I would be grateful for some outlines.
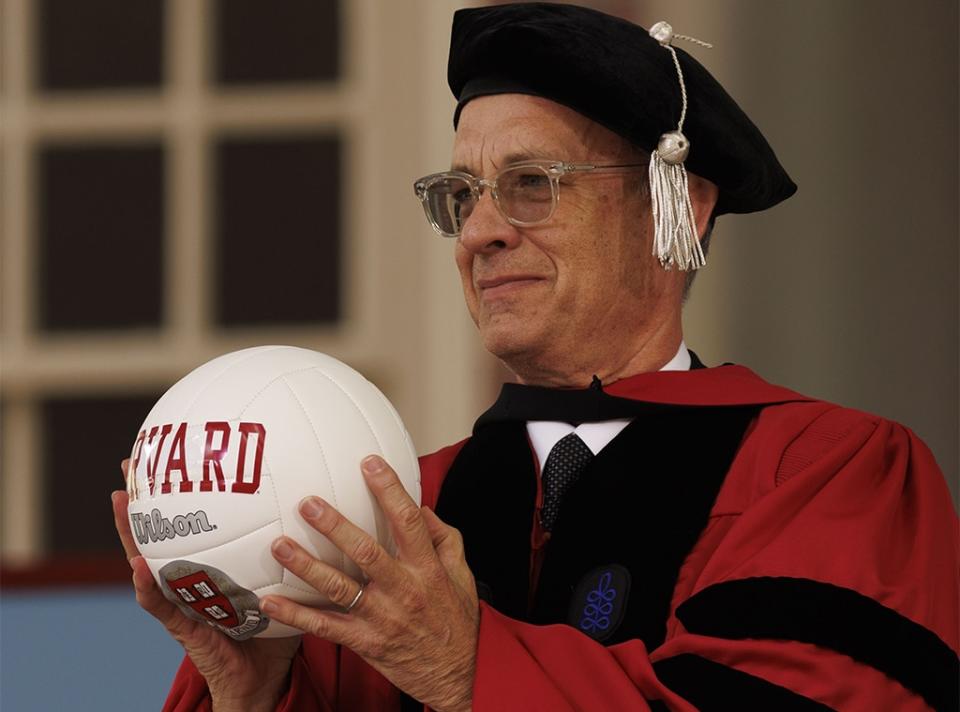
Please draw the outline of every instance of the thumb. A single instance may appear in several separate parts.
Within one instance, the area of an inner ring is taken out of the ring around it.
[[[422,516],[433,545],[442,556],[443,551],[450,548],[452,536],[458,533],[457,530],[443,522],[429,506],[422,506],[421,509]]]
[[[441,562],[448,571],[453,571],[460,567],[466,568],[464,545],[462,536],[459,530],[445,523],[427,505],[421,508],[422,517],[433,545]]]

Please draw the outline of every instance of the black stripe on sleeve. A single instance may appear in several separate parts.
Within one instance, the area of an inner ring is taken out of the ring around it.
[[[693,654],[682,654],[653,663],[653,668],[659,680],[671,690],[691,703],[702,712],[726,712],[730,710],[768,710],[780,712],[829,712],[832,708],[762,679]]]
[[[676,615],[689,632],[729,639],[782,639],[810,643],[842,653],[883,672],[920,695],[937,711],[954,712],[960,709],[957,692],[960,687],[960,663],[955,652],[933,632],[872,599],[849,589],[807,579],[780,577],[758,577],[715,584],[699,592],[677,608]]]

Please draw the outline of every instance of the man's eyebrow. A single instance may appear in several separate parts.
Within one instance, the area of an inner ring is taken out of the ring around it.
[[[554,150],[543,149],[541,150],[527,150],[516,152],[509,154],[503,158],[503,165],[507,165],[534,160],[542,160],[546,159],[553,160],[557,160],[557,152]]]
[[[513,152],[504,156],[498,161],[493,162],[494,166],[497,170],[505,166],[533,160],[564,160],[559,157],[559,151],[544,148],[539,150],[525,150]],[[471,166],[464,163],[456,163],[451,166],[451,171],[458,171],[478,175],[471,170]]]

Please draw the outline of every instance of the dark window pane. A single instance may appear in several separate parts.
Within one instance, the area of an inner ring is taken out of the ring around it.
[[[65,398],[50,398],[41,404],[43,434],[42,451],[44,455],[46,544],[49,554],[119,550],[119,543],[113,524],[110,501],[110,492],[124,487],[119,461],[129,456],[139,428],[159,395],[133,397]]]
[[[163,241],[164,230],[163,153],[159,145],[136,146],[48,146],[40,149],[38,165],[38,288],[39,326],[46,330],[102,329],[160,325],[162,309]]]
[[[217,205],[215,320],[223,325],[332,322],[340,316],[340,154],[338,138],[326,136],[286,137],[269,139],[225,140],[216,147]]]
[[[156,87],[163,82],[163,0],[40,0],[36,17],[37,33],[38,80],[41,88],[50,90],[125,87]]]
[[[337,78],[339,67],[339,8],[336,0],[217,0],[215,4],[214,23],[216,29],[215,78],[219,84],[333,80]]]

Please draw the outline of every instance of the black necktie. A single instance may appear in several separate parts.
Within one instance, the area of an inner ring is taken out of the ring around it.
[[[583,470],[593,457],[593,453],[575,432],[571,432],[556,443],[549,453],[542,473],[543,495],[543,502],[540,515],[542,525],[547,532],[552,530],[558,516],[562,499],[565,493],[576,481]]]

